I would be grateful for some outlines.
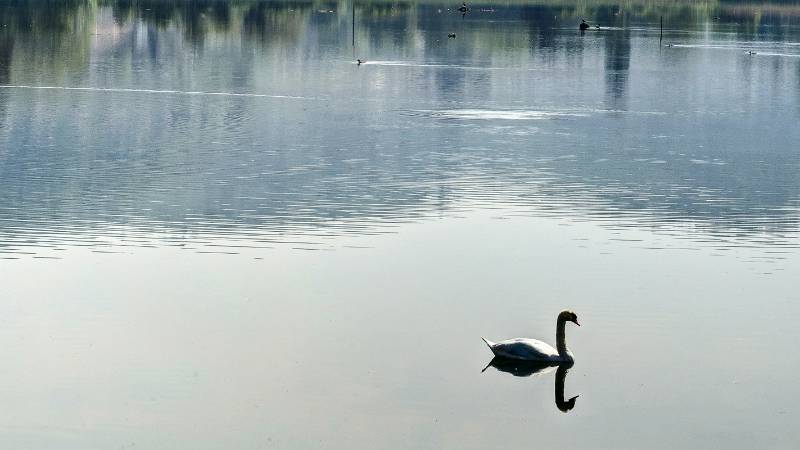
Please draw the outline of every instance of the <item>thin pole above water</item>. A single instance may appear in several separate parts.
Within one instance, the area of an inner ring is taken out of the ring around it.
[[[355,1],[353,1],[352,10],[352,45],[354,48],[355,44]]]
[[[660,16],[660,42],[662,41],[663,37],[663,16],[664,15]]]

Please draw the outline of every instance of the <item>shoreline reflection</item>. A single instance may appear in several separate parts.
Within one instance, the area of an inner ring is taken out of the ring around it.
[[[334,2],[323,10],[308,2],[240,1],[103,1],[61,0],[43,6],[34,1],[0,2],[0,169],[0,253],[22,255],[77,244],[101,247],[177,244],[206,251],[204,241],[229,250],[244,245],[395,232],[398,226],[502,206],[508,214],[593,222],[616,231],[647,230],[709,249],[748,247],[783,250],[800,246],[800,187],[796,176],[800,163],[785,143],[800,141],[800,73],[796,58],[769,56],[769,46],[799,57],[798,6],[763,4],[758,12],[731,4],[673,2],[654,9],[607,2],[589,5],[551,1],[473,9],[463,20],[458,14],[439,14],[442,3],[357,3],[357,49],[370,60],[391,63],[366,65],[354,74],[349,16],[350,3]],[[661,13],[675,34],[664,37],[683,44],[666,50],[653,45],[653,25]],[[572,16],[593,18],[607,28],[579,37]],[[753,44],[770,65],[729,49]],[[459,32],[456,40],[443,39],[445,29]],[[731,77],[708,85],[709,74]],[[660,86],[669,86],[670,96],[659,95]]]

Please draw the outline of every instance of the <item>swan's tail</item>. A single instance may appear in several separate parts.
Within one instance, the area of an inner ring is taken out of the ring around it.
[[[490,341],[483,337],[480,338],[487,344],[487,345],[493,353],[494,354],[496,354],[494,348],[494,347],[496,344],[494,342]]]

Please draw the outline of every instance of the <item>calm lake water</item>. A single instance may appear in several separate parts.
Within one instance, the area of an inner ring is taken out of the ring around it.
[[[547,2],[477,4],[463,17],[457,3],[356,2],[350,2],[0,0],[0,395],[0,448],[286,449],[563,449],[798,449],[800,337],[800,5],[723,2]],[[576,311],[583,326],[566,329],[577,363],[570,369],[521,376],[488,367],[491,354],[479,338],[532,337],[555,343],[555,315],[565,307]],[[579,398],[566,414],[559,396]],[[578,33],[581,17],[600,28]]]

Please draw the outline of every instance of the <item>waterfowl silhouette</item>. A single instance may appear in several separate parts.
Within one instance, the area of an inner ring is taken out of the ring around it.
[[[573,355],[567,347],[565,337],[565,325],[567,321],[572,322],[579,326],[577,316],[574,312],[567,310],[560,312],[557,318],[556,349],[544,342],[534,339],[520,338],[510,339],[496,343],[482,338],[496,356],[513,359],[532,361],[561,362],[573,362]]]
[[[569,369],[574,365],[570,362],[558,363],[553,363],[538,361],[528,361],[498,357],[494,357],[486,367],[481,371],[484,372],[491,366],[501,372],[509,373],[514,376],[519,377],[527,377],[541,375],[551,372],[553,368],[556,368],[555,381],[555,402],[558,409],[566,414],[575,407],[577,395],[565,401],[564,393],[565,379]]]
[[[580,22],[579,28],[581,31],[585,31],[591,26],[584,20],[586,19],[581,19],[581,24]]]
[[[494,367],[497,371],[508,373],[517,377],[524,377],[539,376],[551,372],[561,364],[567,364],[571,365],[573,363],[561,363],[545,361],[534,361],[506,358],[498,356],[494,356],[491,361],[487,364],[481,372],[485,372],[490,367]]]
[[[572,366],[572,363],[562,363],[558,368],[555,375],[555,402],[558,409],[562,412],[566,413],[574,408],[579,395],[573,396],[568,400],[564,401],[564,388],[566,375]]]
[[[367,61],[368,60],[357,59],[357,65],[365,64]]]
[[[448,36],[448,38],[456,38],[456,33],[449,33]]]

